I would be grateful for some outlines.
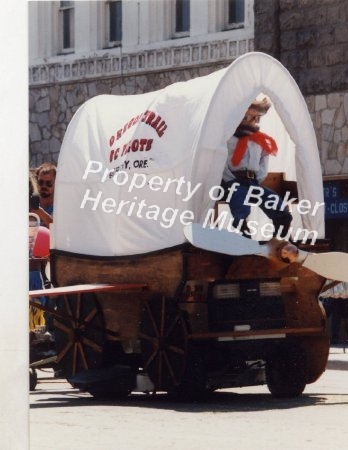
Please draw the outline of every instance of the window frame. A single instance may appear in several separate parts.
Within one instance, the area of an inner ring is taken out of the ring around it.
[[[224,9],[225,24],[224,29],[227,30],[231,30],[245,28],[246,26],[246,16],[247,4],[246,0],[225,0]],[[242,2],[243,4],[243,19],[242,21],[230,22],[230,18],[231,12],[230,10],[231,2]]]
[[[103,48],[111,48],[118,47],[122,46],[123,32],[123,7],[122,0],[107,0],[105,3],[105,47]],[[120,6],[120,10],[119,13],[120,15],[119,19],[121,23],[120,38],[121,39],[113,40],[110,39],[111,35],[111,25],[110,8],[111,4],[117,4],[117,2]]]
[[[74,53],[75,49],[75,6],[74,1],[60,1],[58,8],[58,14],[59,18],[58,23],[58,43],[59,41],[58,49],[59,47],[58,55],[63,54],[69,54]],[[68,18],[69,16],[69,46],[65,47],[65,30],[65,17],[67,12],[69,13]]]
[[[187,37],[191,36],[190,35],[191,23],[191,0],[174,0],[172,9],[173,13],[173,34],[172,39]],[[186,20],[188,22],[188,30],[178,30],[178,11],[179,3],[181,3],[182,23],[182,28]],[[184,13],[188,11],[188,16],[184,17]],[[186,3],[188,10],[187,8],[185,12],[185,8],[184,2]]]

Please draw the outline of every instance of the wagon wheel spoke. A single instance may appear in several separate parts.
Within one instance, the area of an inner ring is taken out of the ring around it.
[[[63,350],[60,351],[57,357],[58,362],[62,360],[72,347],[73,345],[70,341]]]
[[[77,344],[75,343],[73,347],[73,360],[72,371],[72,375],[74,375],[76,374],[77,360]]]
[[[152,312],[148,304],[146,304],[146,307],[148,315],[152,323],[153,328],[156,334],[156,336],[158,336],[160,335],[157,324],[154,317]]]
[[[71,332],[71,327],[69,327],[65,325],[61,322],[59,320],[55,319],[54,324],[55,328],[58,328],[63,331],[67,333],[67,334]]]
[[[66,307],[68,317],[73,318],[74,318],[74,316],[72,312],[68,298],[65,294],[64,297],[65,309]],[[73,319],[71,319],[69,320],[73,321]]]
[[[162,352],[159,352],[158,363],[158,386],[161,390],[163,387],[163,373],[162,368],[163,370],[162,356]]]
[[[168,350],[170,350],[175,353],[182,355],[186,354],[185,353],[185,349],[181,348],[171,345],[169,345],[168,348]]]
[[[85,369],[87,369],[89,368],[86,357],[83,346],[82,347],[81,343],[78,343],[77,346],[78,349]]]
[[[142,339],[152,342],[153,338],[147,334],[145,334],[141,332],[139,334],[139,338]]]
[[[87,323],[90,323],[98,313],[98,312],[97,308],[95,308],[85,317],[84,321],[85,325]]]
[[[90,347],[96,351],[98,352],[102,352],[102,346],[101,346],[95,342],[90,339],[86,338],[83,338],[82,341],[84,344]]]
[[[77,294],[76,307],[76,314],[75,318],[77,322],[77,323],[81,323],[80,319],[81,317],[81,293]]]
[[[175,376],[173,368],[169,361],[168,356],[166,352],[163,352],[163,356],[167,366],[168,370],[173,381],[174,385],[178,385],[178,382]]]
[[[154,360],[158,354],[158,350],[157,350],[155,351],[154,351],[147,361],[144,364],[144,369],[147,369]]]
[[[164,336],[165,317],[165,297],[162,296],[161,301],[161,310],[160,331],[160,336]]]
[[[178,313],[167,330],[166,336],[168,337],[170,335],[177,324],[180,318],[180,316]]]

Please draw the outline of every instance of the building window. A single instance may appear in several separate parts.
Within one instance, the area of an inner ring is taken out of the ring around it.
[[[188,36],[190,27],[190,0],[176,0],[175,5],[175,33]]]
[[[60,14],[60,24],[59,28],[60,38],[60,48],[62,53],[71,52],[74,47],[74,2],[70,1],[61,1],[59,10]]]
[[[245,0],[227,0],[227,15],[228,20],[227,24],[227,28],[240,28],[244,26],[245,14]]]
[[[112,47],[120,45],[122,40],[122,0],[118,0],[116,1],[107,1],[107,15],[106,13],[107,20],[107,31],[108,29],[107,38],[107,46]]]

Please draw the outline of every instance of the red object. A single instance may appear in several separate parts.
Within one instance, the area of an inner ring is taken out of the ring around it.
[[[49,229],[43,226],[40,226],[38,232],[34,246],[33,251],[33,256],[37,258],[44,258],[49,256],[50,244],[50,233]]]
[[[233,166],[238,166],[243,157],[247,147],[248,141],[250,140],[260,145],[265,152],[272,155],[276,155],[278,150],[277,145],[273,138],[259,131],[250,135],[244,136],[239,138],[237,144],[236,148],[231,160]]]

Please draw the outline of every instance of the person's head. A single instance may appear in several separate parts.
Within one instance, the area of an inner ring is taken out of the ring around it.
[[[54,189],[55,182],[56,176],[56,165],[49,163],[42,163],[36,170],[36,174],[39,192],[42,199],[49,199],[53,201]]]
[[[249,107],[245,114],[243,119],[237,129],[238,132],[242,134],[251,134],[257,131],[259,131],[260,125],[259,125],[261,117],[266,114],[269,109],[271,105],[270,101],[265,97],[261,100],[255,100]]]

